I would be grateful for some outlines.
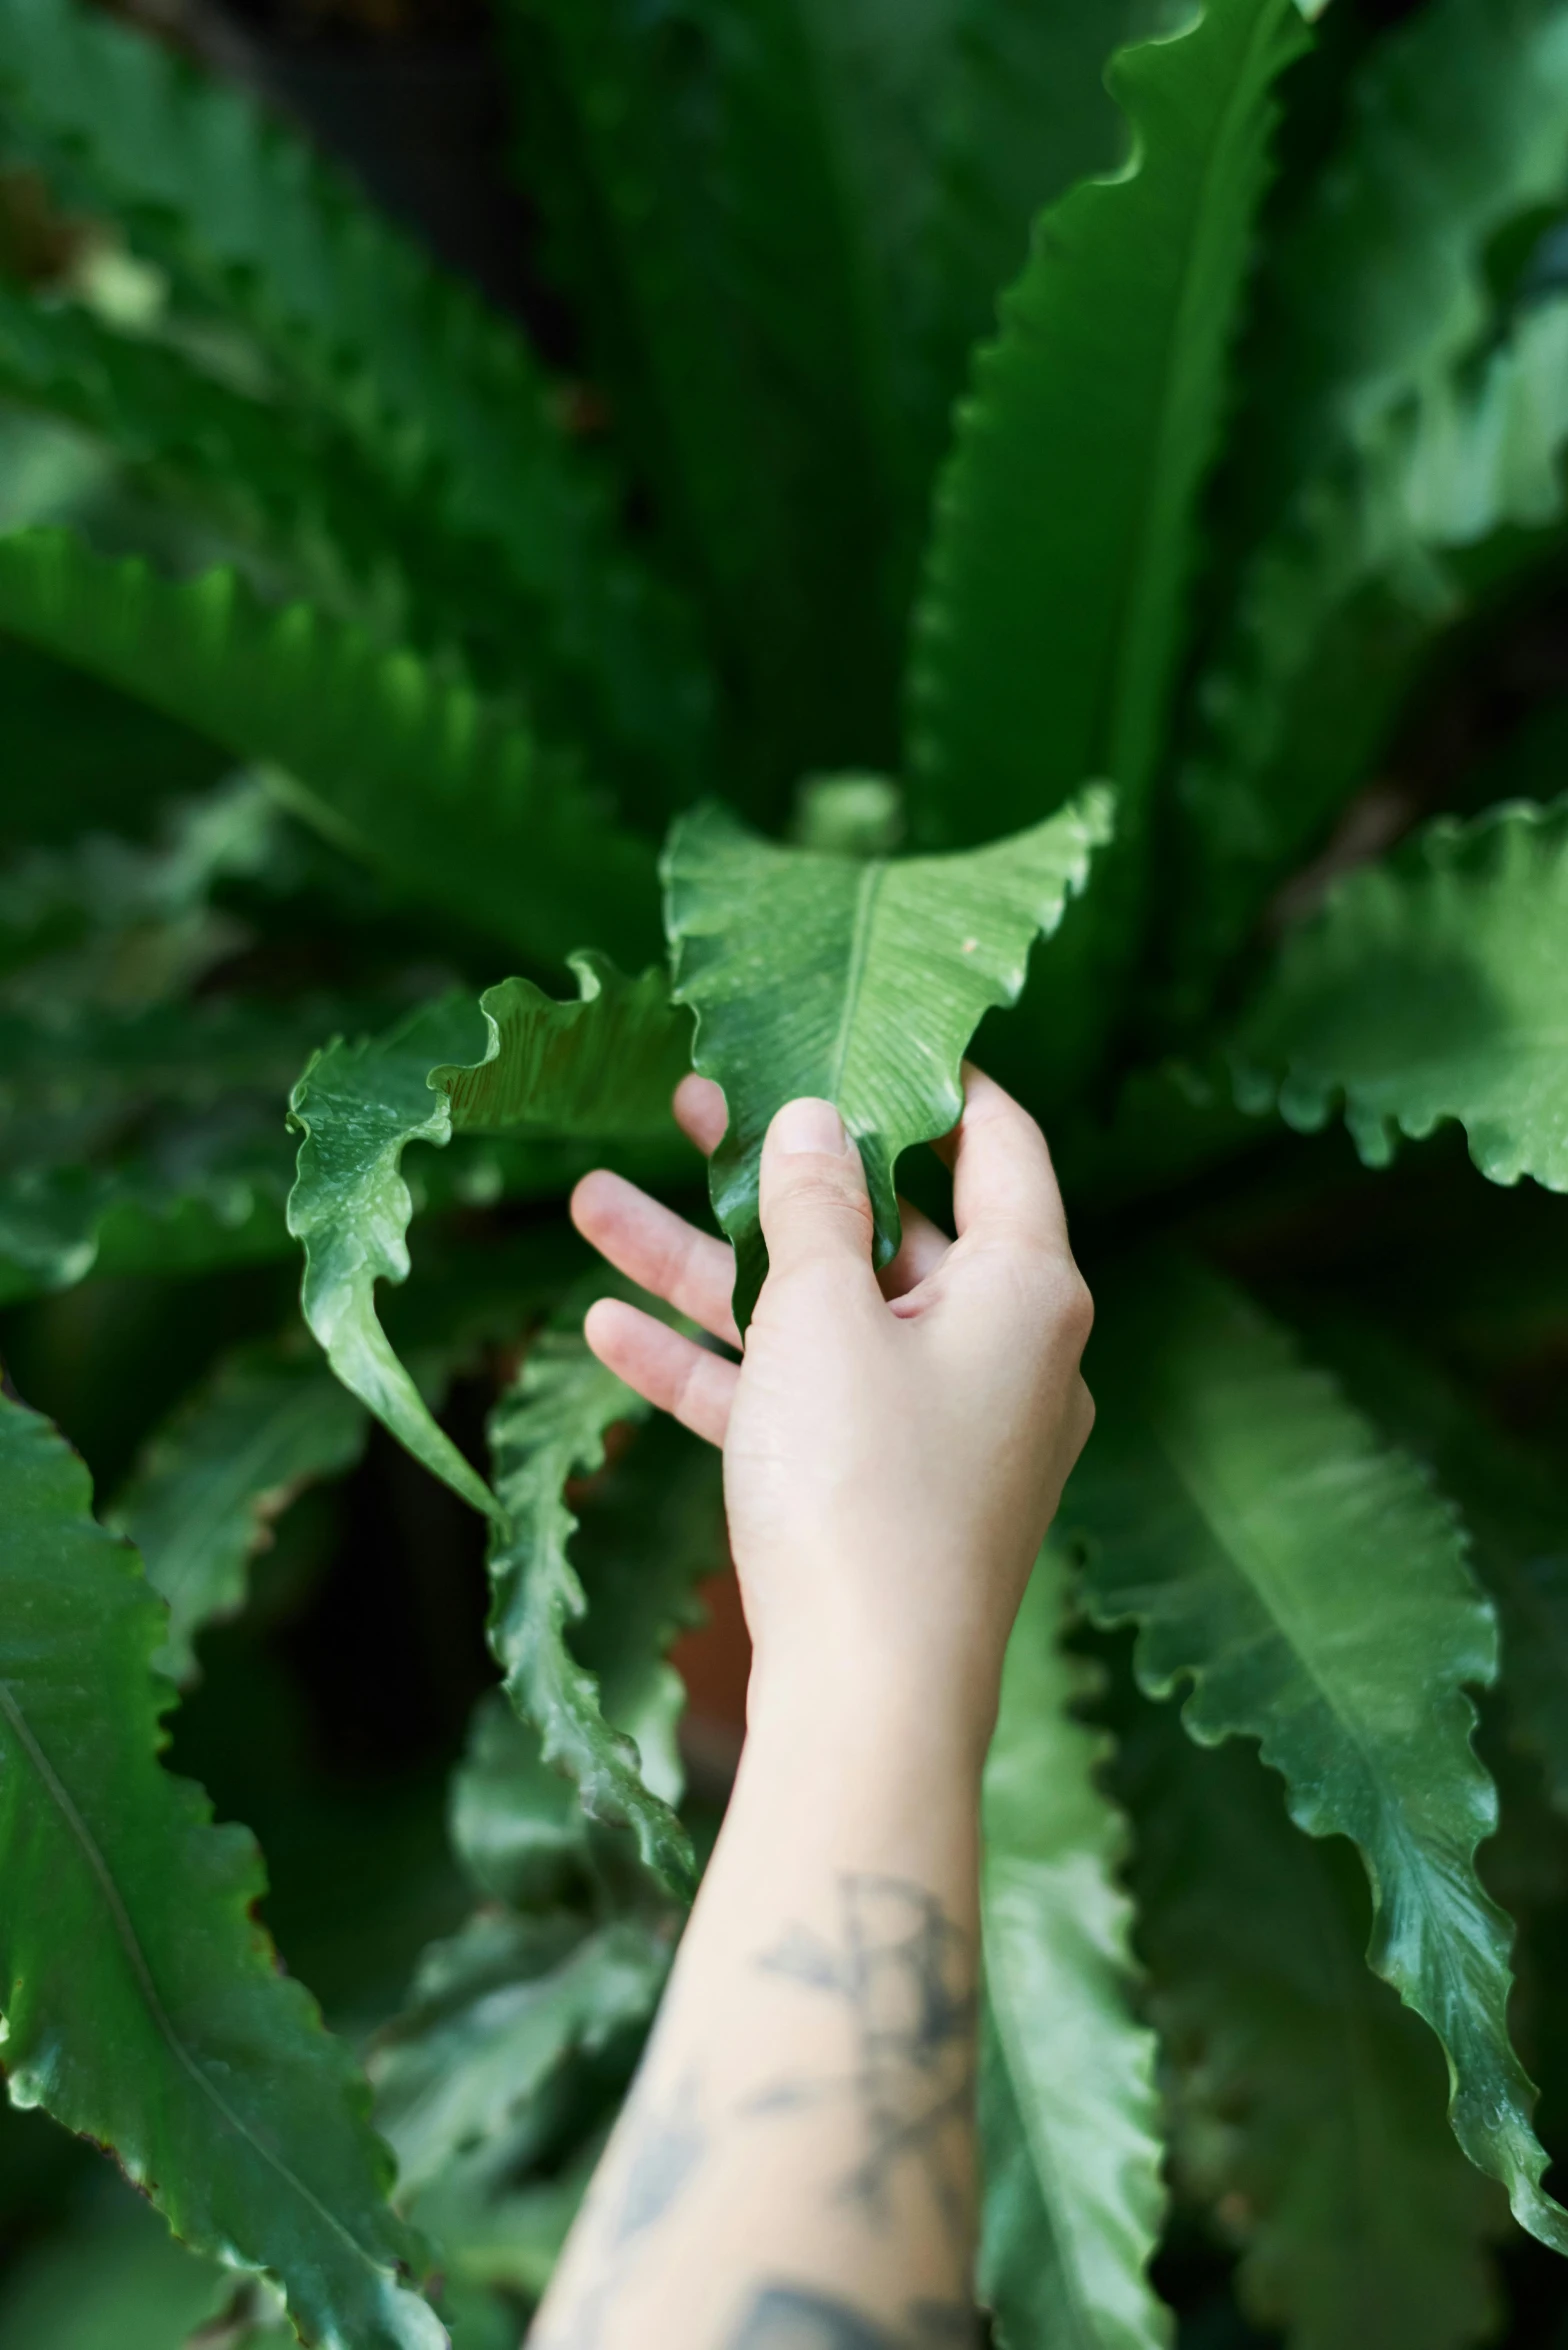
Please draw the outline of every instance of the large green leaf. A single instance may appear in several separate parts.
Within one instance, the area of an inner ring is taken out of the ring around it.
[[[1439,390],[1451,366],[1478,347],[1491,324],[1494,302],[1485,271],[1489,246],[1505,226],[1568,199],[1568,10],[1561,0],[1436,0],[1375,45],[1355,81],[1346,133],[1267,261],[1253,438],[1270,486],[1254,499],[1271,520],[1279,499],[1349,443],[1367,447],[1401,402]]]
[[[629,1918],[586,1932],[580,1919],[566,1912],[524,1918],[486,1910],[473,1917],[455,1938],[431,1948],[421,1962],[409,2008],[383,2036],[371,2061],[377,2120],[397,2154],[400,2189],[411,2195],[438,2179],[457,2157],[500,2137],[572,2054],[593,2052],[616,2034],[644,2027],[662,1988],[671,1956],[669,1938]]]
[[[176,584],[137,561],[100,558],[67,531],[37,530],[0,537],[0,624],[166,710],[235,752],[288,767],[334,831],[416,897],[428,899],[543,959],[566,954],[583,934],[605,927],[634,941],[652,926],[651,853],[616,828],[567,763],[544,753],[514,711],[488,703],[409,649],[389,651],[360,629],[301,605],[270,611],[232,573],[221,571]]]
[[[1519,803],[1466,824],[1441,819],[1387,863],[1360,869],[1339,882],[1325,910],[1291,934],[1234,1039],[1239,1081],[1248,1099],[1275,1099],[1286,1120],[1306,1132],[1320,1128],[1340,1101],[1361,1156],[1374,1166],[1388,1163],[1399,1134],[1425,1138],[1445,1118],[1463,1124],[1475,1162],[1490,1180],[1511,1185],[1527,1174],[1554,1191],[1568,1190],[1568,1073],[1561,1044],[1568,1011],[1568,971],[1562,949],[1568,902],[1568,803],[1550,809]]]
[[[528,652],[574,682],[573,707],[594,741],[628,749],[664,775],[666,798],[704,751],[709,692],[683,616],[616,536],[613,498],[569,438],[565,416],[518,334],[459,281],[445,277],[351,185],[238,87],[198,76],[167,47],[70,0],[14,0],[0,20],[0,90],[10,134],[91,211],[116,216],[184,291],[240,325],[263,346],[268,370],[327,414],[400,484],[421,490],[454,529],[497,548],[533,615]]]
[[[503,1514],[490,1539],[493,1597],[487,1633],[513,1707],[538,1732],[544,1762],[571,1779],[589,1819],[632,1834],[642,1863],[677,1896],[690,1892],[694,1865],[689,1838],[671,1807],[682,1789],[673,1735],[683,1692],[663,1652],[680,1623],[690,1618],[692,1588],[723,1560],[713,1490],[687,1487],[617,1464],[610,1477],[609,1511],[580,1574],[571,1552],[580,1519],[565,1494],[568,1481],[594,1476],[605,1468],[607,1433],[619,1423],[645,1421],[648,1407],[595,1358],[578,1330],[569,1327],[544,1331],[528,1351],[518,1383],[497,1405],[490,1424],[496,1491]]]
[[[781,1103],[805,1093],[833,1100],[862,1152],[876,1218],[878,1263],[895,1253],[899,1228],[893,1174],[901,1150],[949,1131],[961,1109],[960,1059],[985,1010],[1017,1000],[1035,937],[1050,936],[1087,882],[1092,853],[1111,836],[1111,795],[1095,788],[1047,822],[987,849],[943,857],[860,859],[774,845],[756,837],[717,806],[704,806],[678,822],[665,855],[666,922],[672,944],[676,999],[697,1013],[696,1066],[725,1088],[730,1123],[710,1166],[713,1205],[737,1252],[736,1313],[744,1326],[763,1281],[767,1261],[757,1218],[758,1165],[766,1126]]]
[[[1305,44],[1294,0],[1212,0],[1180,35],[1121,51],[1110,69],[1110,87],[1132,122],[1133,159],[1118,177],[1081,184],[1041,217],[1024,274],[1003,300],[999,340],[981,352],[940,494],[913,654],[909,743],[917,830],[931,844],[971,842],[1039,820],[1090,777],[1107,776],[1123,796],[1123,841],[1139,840],[1175,669],[1193,554],[1193,507],[1222,422],[1228,352],[1266,166],[1276,78]]]
[[[169,1604],[168,1628],[155,1664],[179,1681],[194,1672],[194,1635],[204,1624],[242,1604],[248,1560],[269,1538],[270,1523],[306,1484],[341,1473],[357,1459],[364,1440],[365,1413],[314,1355],[286,1345],[268,1344],[242,1350],[226,1359],[207,1386],[154,1438],[114,1511],[114,1523],[138,1546],[150,1583]]]
[[[479,998],[448,995],[382,1038],[333,1045],[313,1058],[291,1095],[290,1117],[303,1136],[288,1225],[306,1249],[302,1310],[338,1377],[418,1459],[477,1509],[497,1517],[501,1507],[431,1414],[376,1318],[375,1281],[404,1282],[410,1269],[406,1235],[414,1204],[400,1165],[407,1146],[418,1141],[444,1146],[459,1132],[515,1133],[563,1167],[562,1140],[674,1137],[670,1095],[689,1062],[689,1023],[670,1005],[660,972],[627,981],[601,956],[574,956],[578,1000],[558,1003],[525,979],[507,980]]]
[[[1119,1774],[1134,1808],[1139,1936],[1172,2087],[1177,2182],[1209,2206],[1241,2247],[1240,2299],[1259,2325],[1282,2328],[1290,2349],[1464,2350],[1489,2336],[1495,2311],[1486,2240],[1504,2217],[1498,2192],[1467,2163],[1445,2124],[1442,2056],[1418,2022],[1364,1966],[1367,1896],[1345,1847],[1300,1836],[1286,1817],[1275,1780],[1238,1744],[1205,1754],[1184,1738],[1168,1707],[1135,1723]]]
[[[431,651],[458,642],[472,655],[489,683],[513,682],[532,619],[527,603],[510,598],[507,572],[487,551],[443,532],[435,515],[366,465],[356,446],[319,414],[255,396],[202,371],[188,356],[144,336],[115,332],[83,306],[43,301],[0,286],[0,394],[71,420],[104,441],[149,492],[193,505],[246,553],[251,574],[275,602],[283,593],[302,596],[393,641],[408,639]]]
[[[1447,634],[1560,547],[1565,512],[1561,461],[1568,442],[1568,302],[1556,296],[1523,313],[1508,339],[1474,369],[1452,377],[1387,427],[1370,453],[1318,478],[1248,567],[1226,638],[1200,691],[1201,727],[1178,784],[1182,834],[1173,893],[1178,962],[1185,978],[1210,973],[1243,941],[1267,895],[1318,847],[1353,794],[1372,774],[1406,703]]]
[[[1459,1525],[1406,1458],[1384,1445],[1323,1375],[1304,1368],[1288,1338],[1215,1276],[1181,1264],[1146,1263],[1101,1302],[1103,1336],[1091,1365],[1101,1423],[1069,1494],[1065,1522],[1089,1537],[1088,1600],[1102,1621],[1138,1623],[1135,1663],[1143,1688],[1160,1697],[1191,1678],[1183,1721],[1200,1744],[1246,1735],[1286,1780],[1291,1817],[1311,1835],[1349,1835],[1361,1849],[1374,1895],[1369,1962],[1432,2027],[1448,2055],[1455,2136],[1477,2167],[1504,2182],[1519,2222],[1551,2246],[1568,2252],[1568,2218],[1540,2187],[1547,2159],[1530,2126],[1533,2091],[1507,2039],[1511,1925],[1479,1884],[1473,1854],[1496,1824],[1496,1793],[1470,1745],[1475,1711],[1466,1687],[1496,1674],[1495,1622],[1468,1569]]]
[[[1394,1335],[1385,1325],[1308,1308],[1305,1323],[1315,1353],[1330,1363],[1357,1404],[1431,1471],[1442,1490],[1458,1503],[1471,1536],[1473,1564],[1496,1603],[1502,1635],[1502,1695],[1510,1728],[1541,1765],[1556,1807],[1568,1815],[1568,1490],[1541,1453],[1511,1434],[1431,1360]]]
[[[912,338],[918,378],[908,426],[913,436],[915,480],[927,486],[945,448],[973,345],[995,325],[997,296],[1024,269],[1034,217],[1079,178],[1116,167],[1126,130],[1104,87],[1106,61],[1148,11],[1132,0],[1058,0],[1054,6],[1019,8],[1013,0],[948,0],[946,44],[929,43],[930,69],[940,88],[940,106],[929,106],[921,123],[924,170],[912,220]]]
[[[1071,1717],[1087,1676],[1060,1649],[1065,1596],[1062,1553],[1049,1544],[1039,1560],[1009,1645],[999,1718],[984,1777],[982,1915],[989,2030],[980,2101],[986,2207],[978,2277],[1003,2350],[1158,2350],[1172,2340],[1171,2319],[1150,2289],[1145,2270],[1158,2242],[1163,2198],[1153,2035],[1133,2020],[1128,2001],[1130,1905],[1116,1878],[1124,1844],[1120,1820],[1094,1781],[1103,1742]]]
[[[0,1397],[0,1569],[3,1670],[0,1674],[0,1881],[0,1995],[10,2096],[109,2146],[192,2248],[277,2277],[302,2330],[333,2350],[440,2350],[445,2338],[431,2311],[399,2282],[418,2250],[384,2201],[391,2165],[367,2126],[368,2100],[346,2051],[325,2034],[306,1992],[280,1975],[251,1912],[264,1887],[254,1844],[241,1829],[214,1827],[200,1790],[165,1773],[157,1759],[170,1686],[150,1669],[166,1624],[132,1551],[93,1524],[88,1474],[44,1420]]]
[[[288,1180],[288,1152],[282,1122],[291,1070],[341,1008],[327,1001],[279,1006],[219,998],[193,1005],[158,1003],[123,1012],[47,999],[0,1020],[0,1296],[67,1286],[94,1269],[187,1268],[279,1254],[287,1247],[282,1211]]]

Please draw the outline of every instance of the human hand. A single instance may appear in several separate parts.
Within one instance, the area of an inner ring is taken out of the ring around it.
[[[1079,1367],[1093,1312],[1072,1257],[1059,1192],[1040,1129],[994,1082],[969,1067],[960,1125],[936,1147],[953,1170],[955,1241],[906,1205],[901,1251],[879,1278],[871,1269],[872,1216],[859,1154],[830,1103],[802,1099],[777,1113],[763,1147],[760,1210],[771,1266],[737,1365],[620,1300],[599,1300],[584,1323],[593,1352],[640,1394],[722,1449],[730,1539],[755,1654],[751,1715],[766,1707],[914,1716],[927,1736],[949,1727],[979,1762],[993,1722],[1004,1649],[1036,1553],[1094,1417]],[[571,1206],[578,1229],[613,1265],[733,1348],[742,1345],[731,1314],[732,1251],[617,1176],[600,1170],[579,1182]],[[676,1093],[677,1119],[709,1153],[725,1129],[724,1096],[710,1081],[688,1076]]]

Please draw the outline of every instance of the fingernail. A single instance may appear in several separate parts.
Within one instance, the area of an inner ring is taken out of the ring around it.
[[[843,1155],[848,1145],[843,1123],[835,1106],[823,1098],[802,1097],[787,1103],[778,1113],[773,1123],[772,1134],[775,1148],[784,1155],[813,1154]]]

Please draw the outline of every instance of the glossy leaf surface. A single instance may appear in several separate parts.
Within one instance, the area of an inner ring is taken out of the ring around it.
[[[634,1575],[630,1522],[610,1530],[623,1560],[620,1612],[602,1592],[607,1638],[630,1651],[631,1689],[583,1662],[569,1638],[589,1607],[584,1581],[570,1552],[580,1517],[566,1495],[567,1481],[594,1477],[605,1468],[607,1432],[618,1423],[646,1420],[649,1407],[592,1355],[578,1330],[546,1329],[533,1341],[517,1385],[498,1403],[490,1424],[495,1490],[503,1514],[492,1534],[489,1559],[493,1596],[487,1634],[514,1709],[539,1732],[544,1763],[572,1780],[588,1818],[631,1833],[643,1862],[673,1893],[689,1893],[694,1865],[689,1839],[671,1806],[681,1791],[672,1735],[682,1693],[662,1651],[688,1608],[691,1587],[718,1564],[713,1532],[676,1511],[677,1545],[654,1545],[661,1568],[641,1597],[654,1619],[638,1640],[635,1615],[623,1615]]]
[[[1130,1904],[1117,1879],[1124,1843],[1121,1821],[1094,1781],[1105,1742],[1071,1717],[1087,1677],[1059,1648],[1064,1606],[1064,1556],[1049,1544],[1038,1562],[1009,1646],[1000,1714],[984,1776],[982,1918],[990,2041],[982,2074],[981,2127],[987,2199],[978,2279],[1004,2350],[1059,2343],[1063,2350],[1156,2350],[1172,2341],[1171,2319],[1149,2286],[1146,2269],[1159,2237],[1163,2201],[1154,2037],[1130,2013]]]
[[[6,1593],[0,1743],[5,1759],[0,1855],[8,1898],[0,1919],[0,1989],[11,2100],[42,2105],[69,2128],[109,2144],[193,2248],[276,2276],[302,2326],[332,2350],[441,2350],[445,2337],[430,2310],[398,2281],[418,2249],[384,2201],[391,2165],[367,2125],[368,2098],[343,2047],[328,2038],[305,1991],[280,1976],[250,1910],[264,1888],[254,1844],[242,1829],[214,1827],[200,1790],[165,1773],[157,1758],[169,1688],[150,1667],[165,1621],[132,1551],[93,1524],[86,1470],[43,1419],[0,1397],[0,1580]]]
[[[1374,1894],[1369,1962],[1432,2027],[1450,2058],[1454,2134],[1475,2164],[1505,2185],[1519,2223],[1557,2249],[1568,2249],[1568,2219],[1540,2187],[1547,2159],[1530,2126],[1534,2092],[1507,2038],[1512,1928],[1476,1878],[1474,1850],[1496,1825],[1496,1793],[1470,1745],[1475,1716],[1467,1685],[1491,1681],[1498,1667],[1495,1622],[1467,1567],[1459,1525],[1406,1458],[1383,1444],[1323,1375],[1305,1368],[1287,1337],[1216,1277],[1187,1265],[1150,1263],[1101,1305],[1104,1340],[1091,1366],[1101,1423],[1072,1488],[1064,1520],[1089,1540],[1088,1599],[1105,1623],[1136,1622],[1138,1680],[1157,1697],[1192,1679],[1182,1718],[1200,1744],[1245,1735],[1286,1779],[1291,1817],[1311,1835],[1349,1835],[1361,1849]]]
[[[1119,1778],[1135,1810],[1134,1881],[1153,2012],[1171,2070],[1177,2185],[1205,2203],[1241,2248],[1240,2300],[1257,2324],[1282,2328],[1290,2350],[1336,2350],[1354,2340],[1389,2350],[1462,2350],[1489,2337],[1496,2307],[1488,2247],[1502,2214],[1499,2193],[1467,2163],[1445,2123],[1443,2059],[1419,2023],[1365,1967],[1367,1896],[1344,1846],[1303,1837],[1286,1817],[1277,1780],[1236,1743],[1205,1753],[1186,1740],[1168,1707],[1134,1725]]]
[[[1131,122],[1133,159],[1119,177],[1080,184],[1040,219],[1025,272],[1002,302],[1000,338],[981,351],[937,504],[910,679],[910,755],[918,836],[935,845],[972,841],[1039,820],[1095,775],[1108,778],[1122,795],[1124,839],[1139,838],[1176,662],[1192,558],[1194,501],[1219,433],[1235,314],[1266,169],[1275,80],[1305,43],[1294,0],[1212,0],[1180,35],[1121,51],[1110,72],[1111,90]]]
[[[307,1254],[302,1310],[338,1377],[418,1459],[474,1507],[495,1517],[500,1506],[432,1417],[376,1318],[375,1281],[406,1281],[412,1198],[402,1170],[403,1152],[416,1140],[444,1146],[457,1131],[519,1132],[557,1139],[673,1136],[670,1095],[688,1063],[689,1023],[671,1007],[658,971],[628,981],[601,957],[574,957],[579,999],[559,1003],[525,980],[507,980],[478,999],[449,995],[381,1039],[334,1044],[314,1058],[293,1092],[290,1117],[303,1135],[288,1224]]]
[[[1341,1102],[1360,1153],[1371,1165],[1387,1164],[1399,1135],[1423,1138],[1447,1118],[1463,1124],[1475,1163],[1490,1180],[1511,1185],[1527,1174],[1554,1191],[1568,1190],[1568,1078],[1560,1045],[1568,1009],[1568,966],[1561,951],[1568,908],[1568,810],[1520,804],[1465,825],[1443,819],[1395,858],[1345,877],[1322,913],[1291,935],[1235,1041],[1239,1078],[1248,1094],[1265,1089],[1291,1123],[1310,1132]]]
[[[693,1593],[727,1561],[717,1456],[673,1424],[657,1417],[642,1424],[631,1443],[624,1427],[611,1464],[599,1470],[571,1512],[569,1570],[581,1588],[587,1612],[574,1616],[568,1604],[569,1656],[537,1659],[547,1709],[580,1688],[576,1667],[591,1676],[599,1710],[612,1730],[635,1743],[640,1778],[650,1795],[673,1808],[684,1792],[684,1770],[676,1740],[686,1689],[665,1653],[676,1631],[701,1619]],[[451,1836],[468,1872],[484,1895],[526,1910],[580,1902],[602,1856],[601,1842],[560,1759],[572,1770],[572,1733],[563,1730],[554,1767],[541,1750],[544,1709],[525,1720],[494,1699],[476,1709],[468,1751],[451,1789]],[[573,1329],[550,1332],[540,1380],[552,1403],[560,1388],[571,1388],[585,1408],[584,1441],[590,1443],[601,1398]],[[562,1574],[560,1548],[536,1545],[534,1555],[548,1578]],[[582,1715],[592,1738],[598,1735],[591,1711]]]
[[[1430,1470],[1440,1489],[1458,1504],[1471,1537],[1473,1565],[1497,1607],[1502,1638],[1502,1704],[1513,1735],[1539,1762],[1558,1810],[1568,1815],[1568,1496],[1548,1454],[1510,1432],[1455,1380],[1379,1322],[1329,1313],[1306,1322],[1315,1352],[1330,1363],[1360,1407]]]
[[[1126,125],[1104,88],[1109,56],[1131,35],[1140,10],[1126,0],[1067,0],[1049,9],[1019,8],[1010,0],[953,0],[943,10],[948,38],[945,51],[929,40],[939,101],[931,109],[911,260],[913,338],[922,406],[913,418],[922,482],[928,484],[945,449],[974,346],[995,330],[997,297],[1023,270],[1035,217],[1079,178],[1116,168],[1126,141]]]
[[[766,1126],[783,1102],[803,1094],[833,1100],[862,1153],[876,1219],[878,1263],[891,1259],[899,1236],[893,1172],[903,1149],[951,1130],[961,1108],[960,1060],[985,1010],[1017,1000],[1035,937],[1049,937],[1088,880],[1091,856],[1111,835],[1111,796],[1092,789],[1045,824],[987,849],[945,857],[864,860],[780,847],[757,838],[716,806],[701,808],[677,824],[665,856],[666,909],[677,999],[697,1013],[695,1066],[725,1089],[730,1124],[709,1165],[714,1207],[737,1252],[736,1314],[744,1326],[762,1284],[766,1259],[757,1218],[758,1164]]]

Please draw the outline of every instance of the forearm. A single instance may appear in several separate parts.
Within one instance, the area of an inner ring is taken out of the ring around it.
[[[976,2193],[973,2114],[978,1748],[928,1706],[859,1706],[844,1720],[791,1702],[759,1706],[729,1814],[690,1925],[644,2068],[575,2231],[533,2338],[538,2350],[957,2350],[975,2339],[969,2292]]]

